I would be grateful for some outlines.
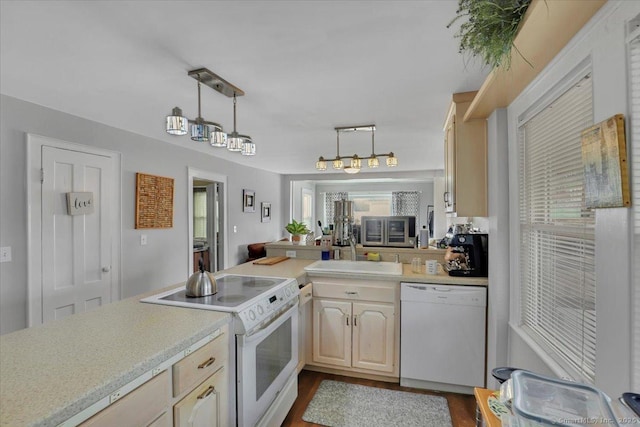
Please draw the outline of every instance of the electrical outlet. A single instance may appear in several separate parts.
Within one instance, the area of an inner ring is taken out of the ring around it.
[[[141,236],[140,234],[140,245],[147,245],[147,236],[146,234],[142,234]]]
[[[12,261],[12,254],[11,247],[1,247],[0,250],[0,262],[8,262]]]
[[[296,258],[296,251],[291,251],[287,250],[286,252],[286,256],[292,258]]]
[[[122,390],[118,390],[110,395],[110,403],[113,403],[119,399],[123,396]]]
[[[233,233],[237,233],[237,227],[235,224],[233,227]]]

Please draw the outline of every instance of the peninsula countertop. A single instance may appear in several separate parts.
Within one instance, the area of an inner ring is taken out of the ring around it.
[[[78,314],[42,325],[0,336],[0,426],[55,426],[96,402],[190,346],[231,320],[228,313],[140,303],[139,298],[161,291],[157,290],[146,294],[111,303],[88,312]]]

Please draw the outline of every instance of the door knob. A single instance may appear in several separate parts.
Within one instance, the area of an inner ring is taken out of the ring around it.
[[[105,272],[106,273],[110,271],[111,267],[112,266],[107,266],[102,268],[102,272]]]

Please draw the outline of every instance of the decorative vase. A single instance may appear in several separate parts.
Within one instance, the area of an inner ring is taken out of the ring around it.
[[[292,235],[291,240],[293,245],[299,245],[301,241],[301,235],[300,235],[294,234],[296,235]]]

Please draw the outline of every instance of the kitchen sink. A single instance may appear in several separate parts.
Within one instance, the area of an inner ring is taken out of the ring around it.
[[[386,262],[356,261],[344,260],[319,260],[305,267],[305,271],[310,272],[345,273],[355,274],[388,275],[402,275],[402,263]]]

